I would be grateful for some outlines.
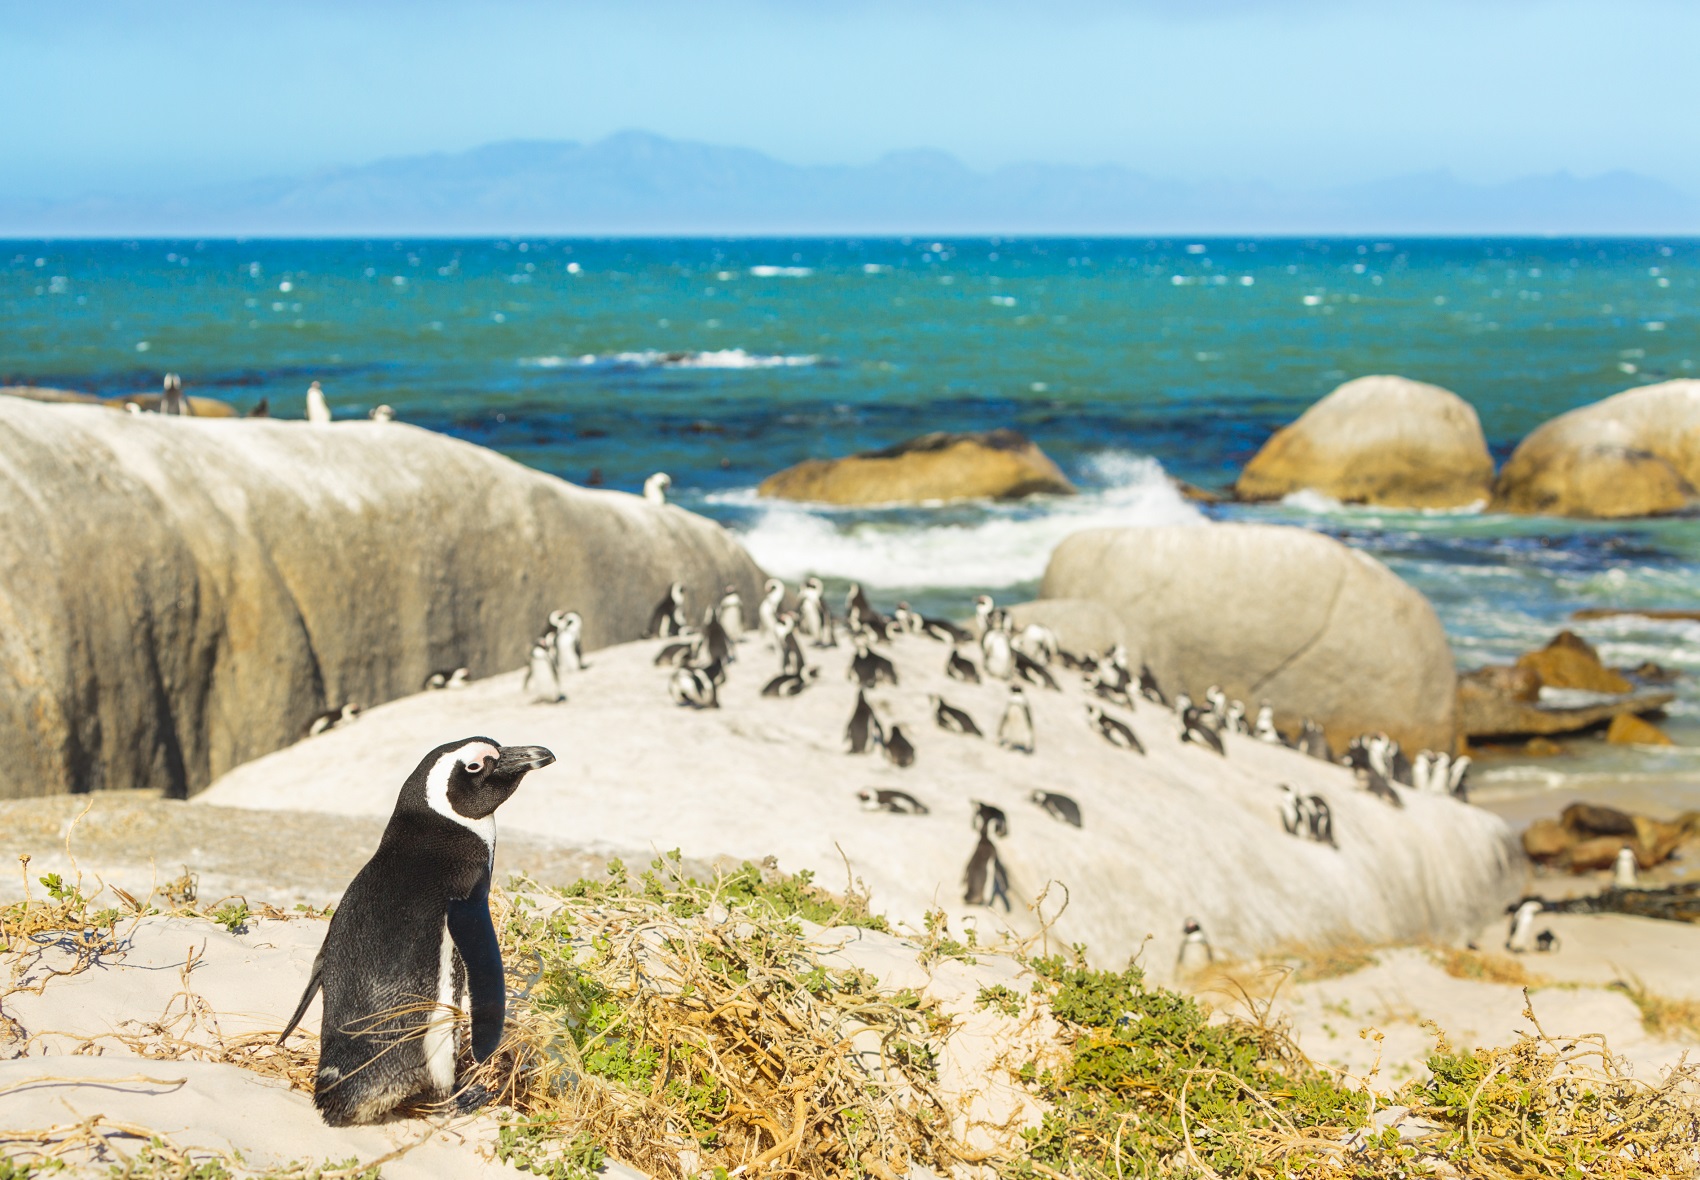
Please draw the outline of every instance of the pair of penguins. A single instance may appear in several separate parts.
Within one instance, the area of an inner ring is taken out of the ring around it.
[[[327,1123],[336,1126],[377,1122],[402,1109],[454,1101],[461,1110],[474,1109],[489,1097],[470,1082],[457,1088],[458,1012],[470,1012],[470,1057],[479,1064],[489,1059],[502,1042],[505,1014],[505,979],[499,944],[488,905],[495,844],[494,812],[513,795],[526,775],[556,761],[551,751],[539,746],[503,746],[484,736],[444,744],[429,752],[407,778],[376,852],[355,877],[335,910],[300,1003],[278,1039],[282,1045],[321,989],[324,997],[314,1103]]]

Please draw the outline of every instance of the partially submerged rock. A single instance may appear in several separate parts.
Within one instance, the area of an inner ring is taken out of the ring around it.
[[[191,794],[236,765],[299,739],[309,718],[348,701],[369,705],[416,691],[431,670],[468,666],[475,678],[519,666],[550,609],[578,609],[588,648],[642,635],[653,603],[674,579],[686,583],[695,612],[733,583],[749,604],[759,598],[760,572],[728,533],[705,519],[618,493],[585,491],[475,446],[402,424],[165,418],[0,397],[0,507],[8,526],[0,536],[0,760],[0,795],[19,796],[140,786]]]
[[[1605,519],[1661,515],[1686,511],[1695,506],[1700,478],[1700,380],[1684,379],[1632,389],[1561,415],[1539,427],[1521,442],[1498,476],[1492,508],[1496,511]]]
[[[1199,700],[1213,683],[1244,703],[1252,716],[1264,699],[1273,705],[1278,726],[1292,732],[1308,717],[1322,724],[1336,750],[1359,733],[1386,731],[1410,751],[1453,749],[1455,675],[1451,651],[1437,615],[1423,596],[1374,559],[1310,530],[1267,525],[1217,524],[1208,526],[1088,530],[1069,537],[1054,551],[1041,587],[1041,598],[1087,598],[1112,608],[1124,624],[1131,660],[1149,663],[1167,694],[1184,691]]]
[[[1276,432],[1246,466],[1234,489],[1242,500],[1274,500],[1301,490],[1314,490],[1341,502],[1412,508],[1457,508],[1487,501],[1493,481],[1493,463],[1475,410],[1449,390],[1396,376],[1367,376],[1345,383],[1309,408],[1298,420]]]
[[[1669,859],[1678,848],[1700,831],[1700,812],[1689,812],[1670,822],[1594,804],[1574,803],[1565,808],[1559,820],[1540,819],[1523,832],[1522,844],[1531,861],[1580,873],[1612,868],[1621,849],[1630,848],[1641,870],[1651,869]]]
[[[981,498],[1016,498],[1038,493],[1071,494],[1076,490],[1059,469],[1034,443],[1014,431],[1001,429],[982,433],[931,433],[888,448],[830,460],[811,459],[768,477],[758,487],[759,496],[843,505],[865,505],[934,502]]]
[[[1607,731],[1606,739],[1610,744],[1669,746],[1674,744],[1671,738],[1657,726],[1632,714],[1621,714],[1613,719]]]
[[[1467,738],[1502,739],[1572,733],[1611,723],[1620,741],[1636,741],[1627,735],[1660,732],[1637,717],[1657,711],[1674,700],[1675,694],[1665,689],[1642,687],[1619,671],[1604,666],[1593,646],[1571,631],[1562,631],[1542,649],[1523,655],[1513,667],[1489,666],[1459,676],[1457,688],[1458,726]]]
[[[1634,685],[1621,674],[1604,666],[1595,649],[1573,631],[1560,631],[1542,650],[1526,654],[1518,659],[1517,666],[1535,673],[1541,687],[1579,690],[1609,694],[1621,694],[1633,691]]]

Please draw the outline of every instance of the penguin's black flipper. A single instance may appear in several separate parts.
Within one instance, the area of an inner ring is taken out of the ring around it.
[[[465,966],[471,1007],[472,1047],[474,1059],[481,1062],[489,1057],[501,1042],[505,1020],[505,980],[499,944],[489,910],[489,878],[486,873],[467,899],[449,902],[447,908],[448,930]]]
[[[323,954],[322,950],[315,960],[309,981],[297,1008],[289,1019],[276,1044],[281,1046],[300,1021],[311,1001],[322,987],[322,972]]]

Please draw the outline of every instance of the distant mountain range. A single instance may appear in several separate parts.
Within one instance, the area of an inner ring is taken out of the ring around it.
[[[1700,232],[1700,201],[1660,181],[1621,171],[1584,179],[1561,173],[1490,186],[1467,184],[1441,171],[1304,193],[1251,183],[1187,183],[1155,178],[1122,167],[1021,164],[981,173],[940,151],[894,152],[866,166],[794,166],[755,151],[625,132],[597,142],[511,141],[462,152],[400,157],[303,176],[188,189],[160,199],[95,196],[63,201],[0,202],[0,236],[635,234],[795,234],[1008,233],[1633,234]]]

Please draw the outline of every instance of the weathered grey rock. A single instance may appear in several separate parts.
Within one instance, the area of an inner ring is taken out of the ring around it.
[[[1131,659],[1148,661],[1166,692],[1185,691],[1198,700],[1210,684],[1219,684],[1253,714],[1264,699],[1274,706],[1277,725],[1292,731],[1308,716],[1322,724],[1335,748],[1357,734],[1383,730],[1410,750],[1451,748],[1454,734],[1455,663],[1439,619],[1425,598],[1374,559],[1309,530],[1269,525],[1215,524],[1207,526],[1088,530],[1069,537],[1054,552],[1041,585],[1041,598],[1091,598],[1113,608],[1126,626]]]
[[[1498,511],[1578,517],[1617,518],[1670,514],[1694,508],[1700,486],[1700,380],[1675,380],[1626,391],[1559,416],[1537,428],[1519,444],[1498,477],[1492,508]]]
[[[1366,376],[1343,384],[1308,409],[1298,420],[1276,432],[1246,466],[1234,489],[1242,500],[1271,500],[1309,488],[1346,503],[1423,508],[1454,508],[1487,501],[1492,489],[1494,469],[1477,414],[1466,401],[1446,389],[1396,376]]]
[[[295,741],[315,713],[348,700],[370,705],[416,691],[431,669],[466,665],[478,677],[520,666],[549,609],[580,610],[589,648],[637,637],[669,580],[685,581],[697,610],[730,582],[752,603],[762,583],[758,569],[723,529],[677,508],[655,508],[630,495],[579,489],[471,445],[397,423],[350,422],[327,426],[267,420],[192,420],[0,399],[0,685],[0,797],[141,786],[191,794],[237,764]]]
[[[931,433],[888,448],[830,460],[810,459],[768,477],[758,487],[759,496],[846,505],[935,502],[979,498],[1015,498],[1038,493],[1071,494],[1076,490],[1052,460],[1027,438],[1009,429],[963,434]]]
[[[1056,634],[1060,646],[1067,651],[1081,655],[1101,653],[1116,644],[1126,642],[1127,631],[1119,616],[1103,603],[1085,599],[1059,599],[1039,599],[1011,606],[1008,611],[1018,629],[1036,622],[1049,628]]]

